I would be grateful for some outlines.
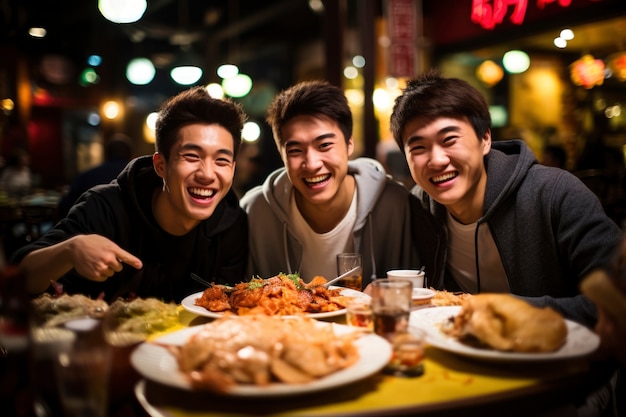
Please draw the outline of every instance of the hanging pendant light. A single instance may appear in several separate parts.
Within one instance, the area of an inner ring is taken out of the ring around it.
[[[108,20],[115,23],[132,23],[140,20],[147,8],[147,0],[98,0],[98,8],[102,15]]]
[[[180,52],[174,60],[173,67],[170,72],[171,78],[177,83],[181,85],[192,85],[199,81],[203,74],[202,66],[202,62],[199,56],[195,54],[189,45],[182,47]]]

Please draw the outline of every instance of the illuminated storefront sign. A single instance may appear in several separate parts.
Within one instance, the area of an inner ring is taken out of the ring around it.
[[[529,0],[472,0],[471,17],[472,22],[477,23],[485,29],[494,30],[495,26],[502,23],[510,8],[510,20],[513,24],[520,25],[524,22]],[[544,9],[547,4],[556,3],[562,7],[569,7],[573,0],[536,0],[536,4],[539,9]]]
[[[391,0],[388,2],[389,10],[389,31],[391,44],[390,45],[390,74],[396,77],[405,77],[414,75],[415,71],[416,59],[415,43],[416,37],[416,24],[417,18],[414,0]]]

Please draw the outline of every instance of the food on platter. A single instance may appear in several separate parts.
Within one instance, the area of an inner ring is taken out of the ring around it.
[[[178,310],[176,304],[172,303],[166,303],[155,298],[137,298],[130,300],[118,299],[110,305],[104,320],[105,334],[107,341],[113,345],[119,345],[121,346],[140,342],[146,339],[149,335],[163,331],[174,326],[178,323]]]
[[[42,327],[53,327],[62,325],[71,320],[88,317],[93,318],[102,318],[108,309],[108,303],[100,298],[93,299],[89,297],[79,294],[70,295],[65,293],[58,295],[53,295],[45,293],[31,300],[35,314],[40,320]]]
[[[453,306],[462,305],[463,301],[472,296],[472,295],[468,293],[456,292],[451,292],[444,290],[436,290],[432,288],[430,289],[436,292],[431,301],[431,305],[439,307],[446,306]]]
[[[550,308],[536,308],[525,301],[508,294],[493,294],[486,293],[474,295],[463,302],[459,313],[442,330],[449,335],[453,336],[464,342],[485,345],[500,351],[525,352],[552,352],[557,350],[566,343],[568,330],[565,321],[561,315]]]
[[[351,301],[353,297],[341,295],[342,288],[327,288],[322,285],[328,281],[324,277],[316,276],[310,283],[306,283],[296,274],[281,274],[267,279],[259,278],[253,278],[248,282],[243,282],[231,287],[220,285],[214,285],[204,290],[201,296],[194,303],[212,312],[220,312],[229,313],[241,316],[257,314],[286,316],[336,311],[344,308]]]
[[[359,336],[355,333],[336,334],[331,323],[322,323],[306,317],[297,317],[286,319],[274,316],[256,315],[239,318],[226,316],[204,325],[201,330],[192,335],[182,346],[168,346],[177,361],[179,370],[187,376],[193,388],[217,391],[225,391],[238,384],[249,384],[264,386],[274,382],[279,382],[292,384],[304,383],[323,377],[352,365],[359,359],[359,352],[353,341]]]

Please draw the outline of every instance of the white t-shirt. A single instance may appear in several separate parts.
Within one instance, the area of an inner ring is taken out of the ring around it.
[[[310,282],[315,276],[320,275],[328,279],[334,278],[337,274],[336,255],[340,252],[354,252],[352,235],[357,213],[357,194],[355,190],[350,207],[346,215],[336,227],[328,232],[320,234],[313,230],[302,216],[297,206],[293,192],[290,199],[290,214],[293,221],[294,233],[303,246],[303,257],[299,273],[304,282]]]
[[[480,273],[480,292],[490,292],[509,293],[510,289],[507,277],[499,253],[487,224],[479,227],[477,242],[479,250],[476,254],[475,235],[477,223],[463,224],[454,219],[448,211],[447,221],[449,232],[448,257],[447,266],[455,280],[464,292],[476,293],[478,290],[476,264],[475,256],[478,256],[478,266]]]

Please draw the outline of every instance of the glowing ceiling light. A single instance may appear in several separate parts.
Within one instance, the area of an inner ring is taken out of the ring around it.
[[[114,119],[119,116],[120,112],[121,111],[120,106],[117,102],[113,101],[109,101],[104,104],[103,109],[103,113],[106,118],[111,120]]]
[[[561,49],[565,48],[567,45],[567,40],[561,37],[556,37],[553,42],[555,46]]]
[[[187,45],[182,47],[182,49],[175,59],[174,67],[170,70],[170,75],[173,80],[179,84],[184,85],[190,85],[199,81],[203,74],[202,65],[203,63],[200,57],[196,55],[189,45]]]
[[[154,79],[156,72],[155,67],[151,60],[144,58],[136,58],[130,61],[126,69],[126,77],[131,84],[140,85],[145,85],[150,83]]]
[[[99,55],[93,54],[95,55],[90,55],[87,59],[87,63],[91,66],[96,67],[101,65],[102,61],[102,57]]]
[[[257,123],[253,122],[246,122],[243,127],[242,134],[242,139],[248,142],[255,142],[259,139],[261,131],[260,127]]]
[[[373,102],[376,109],[381,110],[386,110],[390,108],[392,104],[392,101],[387,91],[381,88],[376,88],[373,93]]]
[[[170,71],[170,75],[173,80],[179,84],[184,85],[190,85],[196,83],[202,76],[203,72],[201,68],[193,66],[181,66],[174,68]]]
[[[353,65],[358,68],[363,68],[365,65],[365,59],[364,57],[360,55],[357,55],[353,57],[352,62]]]
[[[239,69],[236,65],[230,64],[224,64],[219,66],[217,70],[217,74],[220,78],[224,79],[231,78],[235,76],[239,73]]]
[[[147,7],[147,0],[98,0],[98,8],[102,15],[108,20],[115,23],[132,23],[138,21],[143,15]]]
[[[47,31],[45,28],[41,27],[31,27],[28,32],[31,37],[38,38],[43,38],[47,35]]]
[[[358,77],[358,70],[353,66],[349,66],[345,67],[343,73],[345,78],[346,77],[348,79],[354,79]]]
[[[560,33],[560,37],[566,40],[567,41],[574,39],[574,32],[570,29],[563,29]]]
[[[222,80],[222,88],[226,94],[232,97],[243,97],[247,95],[250,91],[252,87],[252,80],[248,75],[240,73],[233,77]]]
[[[530,59],[528,55],[524,52],[519,50],[512,50],[505,53],[502,60],[505,70],[510,73],[515,74],[523,73],[529,68],[530,64]]]
[[[476,72],[477,78],[485,84],[486,86],[491,87],[498,83],[503,77],[504,73],[501,67],[492,60],[486,60],[478,66]]]
[[[206,86],[206,88],[210,96],[217,99],[222,99],[224,96],[224,91],[221,85],[216,83],[211,83]]]

